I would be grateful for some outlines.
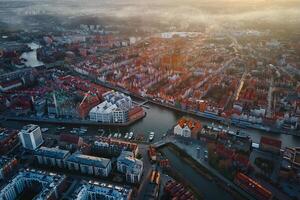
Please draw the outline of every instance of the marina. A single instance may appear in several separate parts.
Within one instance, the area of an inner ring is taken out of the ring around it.
[[[85,125],[87,131],[83,134],[88,135],[98,135],[108,137],[113,137],[115,133],[121,134],[121,137],[125,139],[126,133],[128,133],[128,140],[131,140],[139,135],[143,135],[144,139],[148,140],[150,131],[155,133],[155,137],[153,138],[153,142],[160,141],[162,137],[169,133],[173,127],[182,116],[190,116],[184,113],[177,111],[172,110],[149,102],[150,103],[145,104],[150,108],[146,110],[147,114],[145,117],[128,126],[121,126],[99,125],[94,124],[92,125]],[[249,135],[254,143],[259,143],[261,136],[266,136],[278,139],[282,141],[283,147],[288,146],[300,146],[300,138],[296,136],[284,134],[268,132],[252,129],[242,128],[231,126],[229,126],[230,133],[235,133],[239,131],[248,135]],[[43,122],[31,122],[38,124],[42,127],[46,127],[50,129],[46,132],[50,134],[68,133],[74,128],[78,128],[83,127],[79,125],[69,124],[62,123],[60,124]],[[24,125],[30,123],[27,121],[14,121],[8,120],[6,121],[2,121],[1,125],[14,128],[20,128]],[[215,122],[211,120],[204,119],[199,117],[192,116],[200,121],[203,126],[206,125],[210,126],[214,125],[215,129],[222,125],[222,127],[228,129],[228,127],[220,123]],[[139,101],[136,98],[135,101]]]

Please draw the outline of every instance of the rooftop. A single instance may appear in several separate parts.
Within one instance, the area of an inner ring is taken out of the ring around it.
[[[71,162],[80,163],[78,164],[83,164],[91,166],[94,166],[102,168],[106,168],[110,162],[110,159],[103,158],[92,156],[84,155],[79,153],[75,153],[73,154],[67,158],[67,161]]]
[[[22,129],[21,132],[24,133],[29,133],[33,131],[38,128],[39,128],[39,126],[34,124],[27,124],[29,125],[25,125]]]
[[[14,188],[15,185],[26,181],[27,182],[35,181],[39,182],[42,186],[42,190],[36,197],[35,195],[35,199],[47,199],[51,194],[62,182],[65,178],[65,175],[61,175],[53,173],[49,173],[44,171],[40,171],[33,169],[27,169],[19,172],[14,178],[9,181],[9,183],[2,188],[0,194],[0,199],[2,199],[4,194],[11,192],[11,188]]]
[[[57,159],[62,159],[66,157],[69,153],[69,151],[65,150],[63,150],[56,148],[41,147],[35,151],[35,155],[37,155],[49,157]]]
[[[129,151],[122,151],[122,152],[118,158],[117,161],[127,166],[127,172],[129,172],[133,174],[140,174],[143,168],[143,163],[142,161],[135,158],[134,157],[133,153]]]
[[[131,199],[130,198],[132,190],[127,188],[109,184],[96,182],[89,181],[89,183],[85,183],[76,191],[74,196],[77,196],[73,199],[75,200],[79,200],[83,199],[87,197],[91,194],[96,195],[101,199],[121,200]],[[109,198],[105,198],[106,195]]]

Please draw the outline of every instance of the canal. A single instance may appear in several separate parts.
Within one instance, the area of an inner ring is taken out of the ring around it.
[[[171,164],[171,167],[189,182],[194,187],[203,195],[204,199],[211,199],[226,200],[230,200],[234,199],[229,193],[225,191],[221,188],[214,182],[204,177],[198,173],[187,163],[178,156],[170,149],[167,147],[163,147],[161,150],[164,154],[169,160]]]
[[[99,134],[98,129],[101,128],[105,130],[105,136],[112,135],[117,132],[122,134],[124,136],[126,132],[133,131],[135,136],[142,135],[147,139],[150,131],[154,131],[155,133],[154,141],[159,141],[164,134],[174,126],[179,118],[183,116],[188,116],[186,114],[166,108],[150,103],[146,104],[149,109],[145,109],[147,113],[146,117],[127,127],[97,126],[88,126],[88,134],[92,135],[95,134]],[[246,133],[252,138],[253,142],[259,143],[261,136],[269,136],[281,140],[284,146],[300,146],[300,137],[290,135],[282,134],[278,134],[266,132],[250,129],[240,129],[233,127],[229,127],[234,130],[239,130]],[[5,121],[7,122],[2,122],[2,126],[7,127],[16,128],[20,128],[24,125],[30,122],[25,122]],[[49,128],[49,132],[55,132],[56,128],[61,125],[43,123],[39,126]],[[72,128],[76,127],[80,127],[80,125],[63,125],[67,128],[63,132],[69,132]],[[200,120],[203,125],[212,123],[212,121],[192,116],[195,118]]]

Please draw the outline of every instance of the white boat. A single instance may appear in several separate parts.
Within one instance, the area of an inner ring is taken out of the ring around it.
[[[64,127],[58,127],[57,130],[63,130],[67,127],[62,126]]]
[[[130,132],[128,138],[130,141],[133,137],[133,132]]]
[[[154,138],[155,133],[154,132],[150,132],[149,137],[149,141],[151,142]]]
[[[50,129],[47,128],[41,128],[42,133],[46,132]]]
[[[114,136],[114,138],[117,138],[118,137],[118,133],[115,133]]]
[[[87,130],[87,128],[85,127],[80,127],[80,131],[86,132]]]
[[[124,137],[126,140],[128,137],[128,133],[127,131]]]
[[[112,134],[110,134],[109,133],[108,138],[111,138]]]
[[[121,138],[122,136],[120,132],[118,135],[118,138]]]

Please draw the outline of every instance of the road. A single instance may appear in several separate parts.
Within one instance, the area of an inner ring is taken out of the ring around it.
[[[136,199],[141,200],[143,199],[143,196],[146,192],[149,181],[148,177],[149,177],[152,170],[152,165],[149,159],[148,154],[148,145],[144,144],[140,144],[138,145],[139,149],[139,152],[142,156],[142,158],[144,166],[144,170],[141,182],[140,183],[139,190],[138,190]]]

